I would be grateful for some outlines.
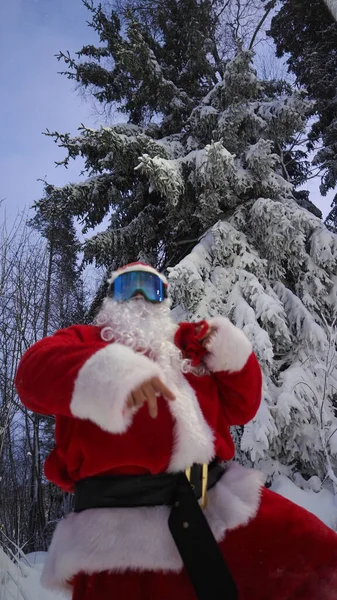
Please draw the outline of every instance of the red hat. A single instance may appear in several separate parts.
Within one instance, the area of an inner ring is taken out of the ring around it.
[[[135,271],[143,271],[151,273],[157,275],[162,281],[167,288],[168,282],[166,278],[163,274],[159,272],[153,267],[145,263],[139,262],[134,262],[121,267],[112,273],[111,276],[108,280],[109,285],[120,275],[124,273]]]

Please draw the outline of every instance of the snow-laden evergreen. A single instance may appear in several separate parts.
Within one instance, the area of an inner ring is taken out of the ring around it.
[[[220,221],[212,227],[190,254],[171,270],[169,280],[178,306],[175,310],[179,319],[209,318],[219,314],[229,317],[238,327],[242,328],[252,342],[264,372],[263,402],[255,420],[246,426],[242,435],[237,436],[242,451],[269,476],[279,473],[289,474],[298,470],[304,475],[317,475],[322,479],[329,474],[328,469],[336,463],[337,421],[334,411],[334,394],[337,387],[337,364],[335,346],[335,331],[326,321],[331,310],[336,278],[323,270],[323,280],[316,277],[312,257],[314,238],[322,234],[322,224],[314,218],[308,234],[305,229],[307,214],[296,206],[285,206],[284,200],[272,201],[259,198],[250,208],[247,221],[243,223],[242,214],[235,214],[227,221]],[[302,237],[302,254],[306,257],[302,263],[289,253],[298,248],[291,239],[277,261],[275,251],[263,253],[267,237],[272,248],[275,239],[286,235],[281,217],[275,227],[275,219],[283,210],[299,226],[298,237]],[[283,262],[290,263],[294,259],[290,276],[298,278],[293,290],[285,278],[268,276],[268,267],[274,268],[278,263],[281,271]],[[260,247],[259,223],[264,219],[266,238]],[[326,301],[311,297],[317,284]],[[265,210],[269,202],[273,211]]]
[[[292,188],[282,175],[279,156],[273,151],[278,141],[301,128],[307,103],[296,91],[292,96],[272,100],[267,97],[250,67],[248,53],[242,53],[228,66],[224,79],[194,113],[188,144],[190,152],[176,162],[177,172],[173,184],[182,186],[181,177],[185,174],[185,186],[193,183],[199,217],[207,227],[212,215],[219,214],[219,219],[201,238],[190,254],[169,270],[169,278],[175,301],[177,318],[197,319],[225,315],[244,331],[252,342],[264,372],[263,403],[254,421],[235,434],[241,453],[270,477],[276,474],[293,474],[298,471],[305,476],[317,475],[322,481],[326,476],[337,483],[333,471],[337,464],[337,358],[336,354],[337,264],[337,237],[326,229],[321,220],[297,205],[292,195]],[[147,165],[147,171],[152,186],[156,184],[155,178]],[[167,200],[172,201],[172,183],[168,184]],[[170,163],[166,176],[170,183]],[[182,166],[187,164],[190,168],[187,173]]]
[[[84,157],[88,179],[83,183],[67,185],[60,189],[48,184],[46,196],[35,205],[46,215],[58,209],[60,221],[64,212],[80,219],[85,235],[109,216],[110,222],[106,230],[88,239],[84,248],[86,258],[110,269],[137,259],[146,260],[160,268],[175,265],[207,228],[242,201],[260,196],[277,197],[280,186],[286,194],[291,194],[291,184],[280,175],[288,172],[285,164],[273,169],[294,133],[304,127],[308,104],[299,92],[291,94],[279,84],[258,81],[251,67],[251,52],[239,52],[236,59],[227,63],[224,76],[193,109],[182,130],[167,136],[163,123],[169,115],[143,126],[126,123],[104,126],[97,130],[81,127],[79,136],[72,137],[68,134],[49,133],[58,144],[69,152],[67,157],[58,163],[67,166],[69,160],[80,156]],[[267,167],[269,176],[261,179],[261,174]]]

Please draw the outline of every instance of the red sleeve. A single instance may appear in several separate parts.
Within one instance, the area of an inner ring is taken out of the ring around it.
[[[254,353],[251,353],[244,367],[238,372],[232,372],[221,371],[213,373],[213,376],[217,381],[222,412],[229,426],[236,425],[243,425],[249,422],[256,414],[261,402],[262,392],[262,376],[259,364]]]
[[[95,328],[91,326],[73,326],[66,329],[61,330],[52,336],[44,338],[28,349],[21,359],[16,375],[15,384],[18,394],[23,404],[29,409],[41,414],[48,414],[73,416],[69,408],[73,392],[74,384],[79,371],[85,362],[96,352],[105,347],[105,343],[95,336]]]

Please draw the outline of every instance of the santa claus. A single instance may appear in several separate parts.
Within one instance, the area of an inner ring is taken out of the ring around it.
[[[254,417],[261,401],[261,371],[248,338],[225,317],[217,317],[208,322],[176,324],[171,320],[166,278],[152,267],[137,262],[115,271],[109,281],[109,291],[94,325],[72,326],[36,343],[23,356],[16,377],[16,386],[22,402],[32,411],[56,416],[55,448],[44,464],[46,477],[67,492],[74,492],[74,511],[58,523],[41,580],[50,589],[72,589],[72,600],[157,600],[337,600],[337,535],[311,514],[265,488],[261,474],[232,462],[234,448],[229,429],[231,425],[243,425]]]

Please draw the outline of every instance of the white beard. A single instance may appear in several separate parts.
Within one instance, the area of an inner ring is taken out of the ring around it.
[[[138,352],[145,354],[151,359],[160,364],[165,371],[173,367],[185,372],[191,371],[191,364],[189,359],[183,359],[181,352],[174,343],[174,337],[177,327],[171,317],[169,300],[159,304],[148,303],[144,298],[132,299],[125,302],[118,302],[108,297],[103,300],[102,306],[93,324],[101,328],[101,337],[105,342],[113,341],[125,345]]]

